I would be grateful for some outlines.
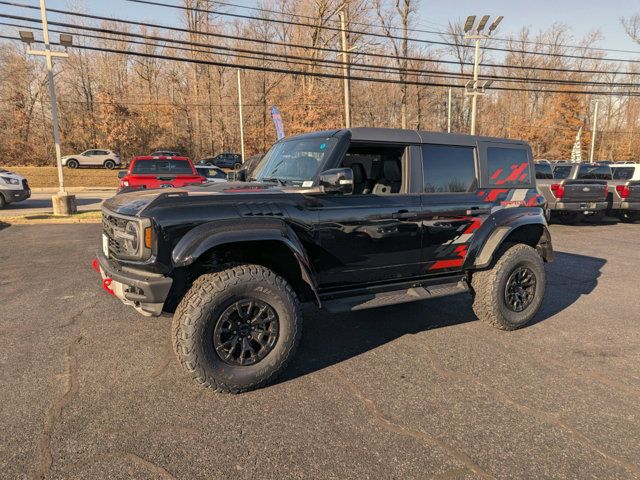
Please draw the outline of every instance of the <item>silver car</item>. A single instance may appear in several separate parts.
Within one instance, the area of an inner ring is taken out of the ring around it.
[[[121,160],[118,154],[110,150],[96,149],[88,150],[76,155],[70,155],[62,157],[62,164],[67,167],[73,169],[86,166],[97,167],[103,167],[108,169],[112,169],[121,164]]]

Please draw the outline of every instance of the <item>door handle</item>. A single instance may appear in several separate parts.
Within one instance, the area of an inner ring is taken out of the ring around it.
[[[414,219],[418,217],[418,214],[415,212],[410,212],[406,210],[400,210],[400,211],[393,213],[392,212],[391,218],[396,219]]]

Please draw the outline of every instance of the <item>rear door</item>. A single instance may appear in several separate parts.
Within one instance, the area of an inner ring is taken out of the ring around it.
[[[490,211],[489,207],[478,193],[479,170],[477,148],[474,144],[464,145],[436,144],[432,143],[421,145],[422,167],[422,201],[423,247],[421,255],[421,274],[434,274],[460,271],[467,254],[468,245],[476,231]]]

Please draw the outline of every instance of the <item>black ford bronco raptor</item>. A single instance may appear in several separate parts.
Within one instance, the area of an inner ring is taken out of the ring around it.
[[[120,194],[104,203],[102,245],[93,267],[101,273],[103,288],[144,315],[173,314],[172,341],[181,365],[198,383],[224,392],[242,392],[271,382],[291,360],[303,332],[300,302],[311,302],[329,311],[356,310],[470,292],[476,316],[498,328],[511,331],[528,323],[541,306],[546,282],[544,262],[553,260],[553,251],[543,209],[545,200],[536,189],[531,149],[526,143],[503,139],[391,129],[357,128],[309,133],[279,140],[246,179],[222,183]]]

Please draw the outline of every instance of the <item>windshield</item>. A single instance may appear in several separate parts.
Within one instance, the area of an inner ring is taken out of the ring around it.
[[[316,137],[318,138],[294,139],[276,143],[263,158],[257,167],[253,176],[259,181],[273,179],[299,184],[313,180],[326,160],[330,156],[338,141],[335,137]]]

